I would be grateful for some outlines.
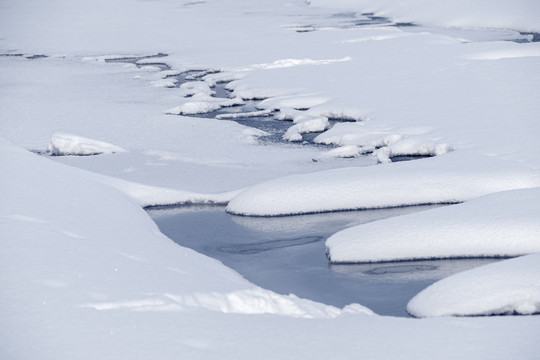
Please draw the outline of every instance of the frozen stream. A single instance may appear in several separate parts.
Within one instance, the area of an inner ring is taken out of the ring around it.
[[[409,207],[377,210],[328,213],[297,216],[257,218],[236,216],[225,213],[223,206],[186,206],[173,208],[156,208],[147,210],[163,233],[179,244],[219,260],[237,271],[253,283],[282,294],[293,293],[298,296],[341,307],[351,303],[361,303],[379,314],[398,316],[408,316],[404,307],[412,297],[428,285],[451,274],[495,261],[494,259],[445,260],[406,262],[339,265],[330,265],[325,255],[325,241],[328,236],[347,227],[389,217],[427,209],[428,206]]]

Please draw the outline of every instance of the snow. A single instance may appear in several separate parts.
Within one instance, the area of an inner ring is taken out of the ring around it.
[[[496,263],[490,264],[448,277],[428,287],[412,299],[407,306],[408,311],[413,315],[419,317],[439,316],[498,315],[514,314],[527,315],[540,312],[540,254],[534,254]]]
[[[81,156],[103,154],[113,154],[119,152],[123,152],[127,151],[119,147],[102,141],[94,140],[74,135],[62,133],[56,133],[52,135],[51,142],[48,148],[48,152],[52,155],[60,156],[73,155]]]
[[[405,352],[418,356],[416,347],[428,340],[432,345],[424,353],[427,359],[455,341],[465,344],[473,335],[476,346],[455,349],[449,358],[479,351],[488,357],[527,356],[536,353],[531,331],[537,324],[534,320],[506,321],[496,318],[475,323],[473,328],[454,322],[440,321],[417,324],[413,321],[378,318],[360,305],[351,305],[342,310],[290,296],[278,295],[254,286],[218,262],[178,246],[162,235],[141,208],[128,197],[108,186],[96,182],[85,172],[53,162],[1,141],[4,190],[0,216],[3,234],[1,311],[2,355],[7,358],[73,358],[119,358],[142,359],[158,355],[162,358],[176,358],[179,353],[202,359],[230,356],[238,358],[308,355],[313,358],[324,358],[334,353],[348,358],[351,352],[386,358]],[[517,336],[511,343],[493,347],[493,340],[500,344],[510,330]],[[399,348],[381,346],[388,341],[394,342]],[[370,342],[357,341],[359,332]],[[348,343],[347,350],[338,345]]]
[[[359,209],[368,209],[412,205],[462,202],[483,195],[507,190],[540,186],[540,176],[537,171],[506,163],[487,157],[479,157],[454,152],[443,156],[406,163],[382,164],[376,167],[365,167],[345,168],[308,174],[291,175],[254,185],[242,191],[228,203],[227,211],[234,214],[254,216],[273,216]]]
[[[540,188],[531,188],[497,193],[473,199],[464,203],[380,221],[346,229],[331,236],[326,243],[328,254],[332,262],[365,262],[441,258],[516,256],[540,251],[540,224],[537,219],[540,208]]]
[[[464,0],[453,1],[441,0],[430,1],[414,0],[399,1],[391,0],[339,0],[335,1],[325,0],[309,0],[313,6],[323,6],[368,12],[372,12],[380,16],[390,16],[397,22],[411,22],[429,25],[434,25],[447,27],[478,28],[482,27],[491,28],[515,29],[523,31],[540,31],[540,25],[536,14],[540,13],[540,4],[526,0],[510,1],[499,0],[495,2],[486,0],[472,2]]]
[[[161,234],[140,206],[179,203],[229,203],[227,211],[249,215],[275,215],[434,203],[463,203],[350,229],[351,238],[329,246],[333,261],[340,246],[351,248],[349,261],[379,261],[390,258],[514,255],[538,252],[538,188],[540,184],[537,132],[540,42],[529,42],[540,29],[538,4],[531,1],[481,1],[305,0],[244,2],[231,0],[197,2],[117,0],[74,1],[3,0],[0,25],[0,108],[1,199],[0,358],[42,359],[255,358],[439,358],[532,359],[538,357],[538,317],[399,319],[371,315],[359,303],[340,309],[260,289],[221,264],[175,244]],[[408,309],[417,316],[488,314],[494,312],[529,314],[537,311],[536,254],[469,271],[443,281],[413,300]],[[304,132],[320,132],[315,141],[332,147],[261,143],[256,139],[266,134],[231,121],[190,116],[244,103],[247,99],[262,99],[259,114],[277,113],[280,119],[293,121],[287,140],[297,140]],[[39,157],[23,149],[44,153],[51,143],[64,153],[115,153],[111,155]],[[213,86],[224,82],[234,97],[216,99]],[[391,164],[395,155],[428,155],[432,158]],[[371,13],[389,18],[373,26],[364,26]],[[174,76],[189,71],[199,71],[180,86]],[[360,251],[359,235],[374,246],[373,253]],[[413,22],[419,26],[390,26],[398,22]],[[137,64],[105,61],[129,58]],[[334,119],[349,121],[332,125]]]

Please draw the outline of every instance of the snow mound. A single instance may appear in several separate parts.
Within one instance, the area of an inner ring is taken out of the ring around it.
[[[63,133],[56,133],[52,135],[51,142],[48,148],[48,152],[52,155],[57,156],[69,156],[67,155],[83,156],[103,154],[111,154],[119,152],[126,152],[123,148],[117,146],[106,142],[91,139],[75,135]]]
[[[242,113],[220,114],[216,116],[216,119],[239,119],[253,117],[264,117],[269,116],[272,114],[272,110],[258,110],[260,111],[255,111]]]
[[[176,87],[178,80],[174,78],[163,78],[165,79],[156,80],[151,82],[151,86],[153,87],[157,87],[172,88]]]
[[[272,216],[345,210],[376,208],[439,203],[457,203],[476,197],[500,191],[540,186],[540,175],[529,168],[488,157],[475,156],[471,154],[453,152],[446,155],[417,161],[386,164],[370,167],[346,168],[284,177],[257,184],[240,192],[227,206],[227,211],[236,214],[252,216]]]
[[[498,193],[471,200],[465,203],[379,221],[350,228],[334,234],[326,242],[329,257],[333,263],[346,262],[365,262],[441,258],[474,257],[516,256],[540,251],[540,188],[533,188]]]
[[[240,97],[228,98],[220,98],[214,97],[215,93],[211,88],[209,83],[202,81],[191,81],[182,84],[180,87],[185,98],[182,104],[174,108],[168,110],[164,113],[171,115],[192,115],[208,113],[218,110],[223,107],[227,107],[243,105],[244,101]]]
[[[314,141],[321,144],[345,146],[348,145],[354,145],[360,148],[362,153],[372,152],[374,156],[380,163],[391,162],[391,157],[400,156],[437,156],[449,153],[454,150],[451,145],[444,143],[440,143],[419,134],[425,131],[424,129],[408,129],[409,134],[397,134],[382,130],[366,129],[363,123],[340,123],[324,133],[317,136]]]
[[[318,159],[319,160],[330,158],[351,158],[360,156],[363,152],[362,149],[357,146],[353,145],[345,145],[347,146],[342,146],[328,151],[322,154]]]
[[[317,132],[323,131],[329,128],[329,123],[328,118],[321,116],[312,116],[304,114],[298,114],[293,117],[293,121],[294,125],[289,128],[283,136],[283,139],[289,141],[302,141],[302,134]]]
[[[241,105],[244,103],[242,99],[237,97],[230,99],[221,99],[208,96],[209,97],[201,96],[192,96],[191,101],[187,101],[183,104],[171,109],[167,110],[165,114],[174,115],[190,115],[203,114],[211,112],[218,110],[223,107],[228,107],[232,106]]]
[[[407,305],[407,311],[412,315],[418,317],[447,316],[503,315],[512,314],[528,315],[540,312],[540,253],[530,255],[491,264],[459,273],[439,281],[425,289],[413,298]]]

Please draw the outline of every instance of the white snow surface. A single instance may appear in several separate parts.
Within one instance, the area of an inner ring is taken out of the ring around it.
[[[493,263],[458,274],[453,275],[434,284],[424,290],[412,299],[407,306],[407,310],[413,315],[418,317],[439,316],[496,315],[515,314],[526,315],[540,312],[540,254],[537,253],[497,263]]]
[[[432,0],[428,2],[421,0],[407,0],[403,1],[389,0],[309,0],[313,6],[327,6],[333,8],[339,8],[356,11],[372,12],[380,16],[390,16],[397,22],[409,22],[449,27],[469,27],[476,28],[483,27],[490,28],[515,29],[523,31],[540,31],[540,23],[537,16],[540,12],[540,4],[534,1],[524,0],[511,1],[507,0],[477,0],[473,2],[464,0]]]
[[[161,234],[140,206],[179,203],[227,203],[230,212],[254,215],[272,215],[445,202],[465,203],[361,226],[376,247],[371,260],[397,256],[380,239],[397,242],[395,233],[408,237],[413,252],[400,254],[405,258],[518,254],[537,251],[539,168],[538,127],[540,70],[540,46],[527,31],[540,31],[538,4],[533,1],[495,1],[291,0],[135,1],[4,0],[0,6],[0,135],[8,141],[1,141],[0,357],[8,359],[140,359],[293,358],[536,359],[540,350],[537,339],[540,323],[537,316],[478,318],[399,319],[366,315],[370,311],[356,303],[342,310],[258,288],[221,264],[175,244]],[[486,314],[499,311],[525,314],[537,311],[537,256],[531,255],[467,272],[434,286],[436,294],[452,293],[453,304],[438,301],[427,290],[408,306],[416,316]],[[248,99],[266,99],[258,105],[265,112],[277,110],[283,120],[294,121],[287,140],[299,140],[304,132],[323,131],[315,141],[339,148],[306,147],[296,143],[259,145],[258,138],[265,133],[231,121],[166,114],[195,114],[241,103]],[[23,149],[45,152],[54,133],[71,134],[64,145],[75,146],[121,149],[113,155],[40,157]],[[432,155],[430,159],[390,164],[394,155]],[[137,63],[105,63],[109,59],[154,55],[166,52],[166,57],[141,58]],[[224,81],[234,98],[215,99],[213,86]],[[389,18],[390,23],[363,27],[368,12]],[[172,75],[191,70],[201,71],[188,83],[179,85]],[[340,245],[356,248],[359,229],[350,229],[355,236]],[[490,288],[480,294],[471,290],[480,281]],[[434,250],[426,237],[433,235],[442,246]],[[393,27],[395,22],[414,22],[417,27]],[[330,124],[335,118],[355,122]],[[502,301],[482,301],[491,294]],[[355,253],[350,261],[360,261],[363,255]],[[472,298],[485,305],[470,306]]]
[[[307,355],[311,358],[324,358],[332,354],[347,357],[360,352],[369,356],[393,357],[405,351],[418,358],[415,348],[427,339],[433,345],[424,353],[427,359],[452,342],[476,338],[475,346],[455,349],[449,357],[460,356],[481,350],[480,354],[490,357],[534,354],[531,329],[537,325],[535,319],[501,321],[497,318],[474,322],[475,328],[451,321],[426,322],[422,327],[416,321],[368,316],[370,311],[359,305],[351,305],[342,310],[290,296],[283,296],[255,287],[218,262],[177,245],[162,235],[141,208],[128,197],[109,187],[94,181],[88,173],[46,160],[2,140],[0,144],[3,170],[3,197],[0,216],[2,227],[2,291],[0,296],[2,324],[2,358],[23,359],[115,358],[144,359],[149,357],[176,358],[180,355],[203,359],[227,357],[243,358],[269,358]],[[499,347],[492,344],[494,338],[500,345],[509,328],[516,333],[516,339]],[[382,347],[388,341],[393,341],[398,347]],[[348,344],[346,351],[336,345],[344,341]],[[358,341],[358,332],[371,339]],[[281,315],[270,318],[264,314]]]
[[[432,210],[388,219],[346,229],[331,236],[326,243],[328,254],[332,262],[366,262],[439,258],[481,257],[500,256],[516,256],[540,251],[540,223],[537,218],[540,211],[540,187],[496,193],[462,203]]]
[[[119,147],[102,141],[85,138],[80,136],[62,133],[56,133],[52,135],[51,142],[48,148],[48,152],[52,155],[60,156],[73,155],[82,156],[104,154],[113,154],[119,152],[123,152],[127,151]]]
[[[507,190],[540,186],[540,175],[537,171],[498,161],[488,157],[479,158],[468,156],[463,153],[451,153],[444,156],[407,163],[384,164],[376,167],[365,167],[345,168],[310,174],[293,175],[261,183],[245,189],[230,201],[227,207],[228,212],[236,214],[254,216],[272,216],[345,210],[366,209],[412,205],[462,202],[483,195]]]

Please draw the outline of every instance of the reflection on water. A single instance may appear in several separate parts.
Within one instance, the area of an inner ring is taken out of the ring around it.
[[[237,271],[253,283],[282,294],[293,293],[298,296],[340,307],[353,303],[361,303],[379,314],[399,316],[407,316],[405,306],[410,299],[428,285],[451,274],[495,261],[491,259],[472,259],[360,264],[330,265],[325,254],[325,240],[334,233],[344,228],[385,218],[428,209],[434,206],[422,206],[375,210],[355,211],[281,217],[243,217],[227,214],[222,206],[186,206],[174,208],[152,209],[148,211],[163,233],[178,243],[219,260]]]

